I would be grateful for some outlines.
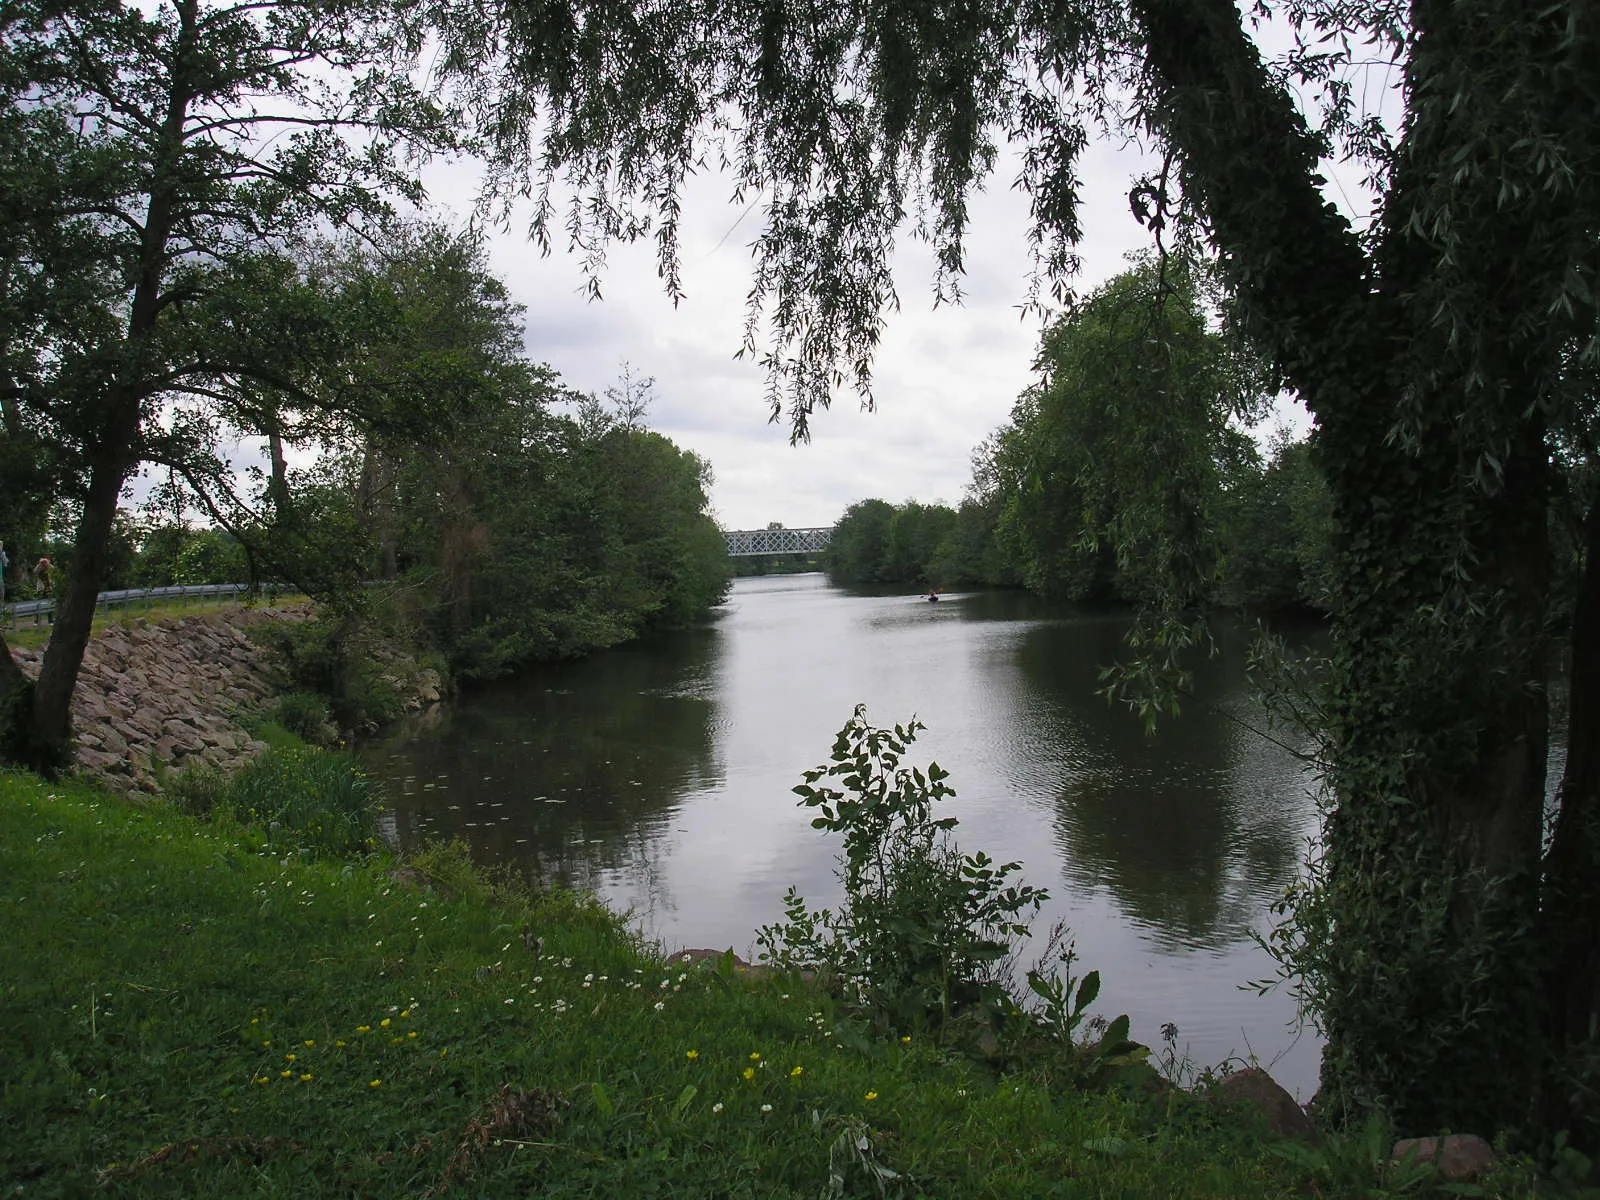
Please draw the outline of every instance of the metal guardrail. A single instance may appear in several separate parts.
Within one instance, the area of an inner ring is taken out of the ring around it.
[[[135,602],[195,598],[236,597],[249,591],[249,585],[240,583],[196,585],[174,585],[159,587],[108,591],[99,593],[96,600],[96,610],[108,609]],[[55,604],[53,597],[5,604],[4,615],[6,624],[12,624],[21,618],[32,616],[36,625],[53,623]]]

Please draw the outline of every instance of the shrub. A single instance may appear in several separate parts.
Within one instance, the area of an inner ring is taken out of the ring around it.
[[[332,720],[330,707],[327,698],[314,692],[295,691],[280,695],[272,710],[271,719],[286,730],[314,746],[332,746],[337,742],[338,732]]]
[[[375,836],[375,805],[369,781],[351,756],[313,748],[283,748],[269,750],[241,769],[229,782],[223,801],[237,819],[262,828],[274,850],[296,850],[310,857],[342,858],[371,849]]]
[[[845,893],[839,912],[811,911],[792,886],[785,897],[785,920],[761,929],[757,939],[765,957],[784,967],[821,967],[833,972],[853,999],[898,1030],[936,1020],[941,1028],[965,1010],[1007,1011],[1015,1007],[998,969],[1016,939],[1028,935],[1024,915],[1037,911],[1048,895],[1044,890],[1011,882],[1020,863],[996,864],[984,854],[963,855],[949,838],[957,819],[932,817],[932,805],[954,793],[936,762],[924,770],[900,766],[902,754],[923,727],[917,720],[887,731],[869,726],[861,705],[835,741],[831,764],[806,772],[796,791],[804,807],[818,810],[814,828],[844,834],[844,844],[837,871]],[[844,791],[820,782],[837,779]]]
[[[220,805],[226,804],[230,785],[229,777],[210,764],[200,764],[176,774],[158,774],[163,794],[171,805],[179,811],[195,816],[208,816]]]

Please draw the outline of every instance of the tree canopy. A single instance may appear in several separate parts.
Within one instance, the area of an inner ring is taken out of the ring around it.
[[[6,654],[0,653],[0,677],[22,758],[38,762],[59,754],[68,732],[68,707],[107,559],[118,497],[140,463],[160,463],[207,499],[231,476],[215,452],[221,431],[279,435],[300,416],[363,409],[380,418],[374,389],[351,388],[352,354],[386,315],[366,294],[331,292],[306,280],[292,254],[296,241],[339,225],[377,230],[397,199],[421,197],[414,169],[422,156],[462,145],[459,124],[412,81],[424,27],[393,7],[360,0],[282,0],[278,2],[60,5],[23,0],[4,9],[0,77],[5,103],[0,119],[0,395],[4,400],[6,460],[29,463],[25,493],[34,508],[62,499],[77,512],[73,561],[36,689],[27,687]]]

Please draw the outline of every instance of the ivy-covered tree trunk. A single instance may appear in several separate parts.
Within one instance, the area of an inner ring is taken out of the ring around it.
[[[1515,4],[1415,4],[1407,132],[1372,255],[1320,194],[1319,146],[1263,65],[1230,0],[1135,0],[1154,92],[1151,120],[1181,154],[1185,192],[1206,214],[1253,331],[1318,417],[1316,448],[1333,496],[1338,531],[1331,715],[1330,807],[1320,887],[1299,912],[1295,963],[1314,991],[1328,1038],[1322,1100],[1335,1113],[1383,1106],[1408,1130],[1523,1127],[1554,1063],[1594,1029],[1594,990],[1566,989],[1568,1016],[1552,1022],[1544,985],[1552,945],[1570,961],[1592,951],[1567,938],[1541,939],[1540,842],[1548,735],[1546,696],[1546,398],[1566,329],[1548,317],[1550,279],[1574,248],[1546,231],[1582,229],[1581,196],[1542,177],[1539,159],[1508,148],[1531,129],[1560,139],[1562,90],[1537,98],[1491,81],[1502,63],[1559,54],[1553,32]],[[1600,865],[1591,807],[1562,845],[1567,880],[1592,880]],[[1574,905],[1593,898],[1593,883],[1564,891]]]
[[[1573,1084],[1587,1068],[1590,1089],[1600,1069],[1600,684],[1600,502],[1591,502],[1587,520],[1586,560],[1573,624],[1570,652],[1569,718],[1566,767],[1559,794],[1559,808],[1545,863],[1545,889],[1540,941],[1548,948],[1545,984],[1551,1045],[1563,1054],[1544,1089],[1545,1118],[1549,1128],[1568,1129],[1581,1125],[1584,1096]],[[1592,1122],[1593,1093],[1587,1097]]]

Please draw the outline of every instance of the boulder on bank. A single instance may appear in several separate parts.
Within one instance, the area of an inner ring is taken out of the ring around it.
[[[1224,1107],[1249,1109],[1259,1113],[1274,1132],[1284,1137],[1308,1137],[1314,1132],[1313,1122],[1295,1099],[1262,1068],[1250,1067],[1232,1073],[1216,1084],[1209,1093],[1212,1102]]]
[[[1469,1134],[1404,1139],[1396,1143],[1390,1157],[1396,1161],[1410,1160],[1435,1164],[1442,1182],[1449,1183],[1473,1183],[1491,1171],[1497,1163],[1495,1152],[1483,1138]]]

